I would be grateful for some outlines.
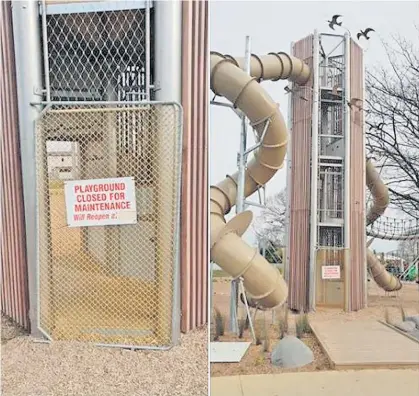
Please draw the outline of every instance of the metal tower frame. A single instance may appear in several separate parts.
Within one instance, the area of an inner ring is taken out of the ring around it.
[[[311,189],[309,289],[309,308],[314,310],[316,305],[316,276],[317,254],[318,250],[323,248],[343,250],[343,262],[339,262],[344,269],[344,293],[345,309],[348,309],[349,297],[348,283],[350,274],[350,234],[349,230],[350,220],[350,113],[350,40],[349,34],[339,35],[319,33],[315,30],[313,38],[313,87],[312,94],[313,102],[312,112]],[[329,48],[325,50],[324,45],[329,41]]]

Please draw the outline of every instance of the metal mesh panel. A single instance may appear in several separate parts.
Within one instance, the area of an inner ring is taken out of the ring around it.
[[[123,107],[119,105],[95,106],[86,104],[77,106],[54,106],[43,113],[37,123],[37,167],[38,187],[40,328],[53,339],[88,341],[98,343],[140,346],[166,346],[171,344],[174,285],[174,275],[178,254],[177,244],[180,192],[181,136],[181,107],[175,104],[148,104]],[[69,228],[67,224],[64,190],[64,180],[104,179],[102,178],[133,177],[135,181],[137,224]],[[56,171],[63,159],[66,164],[65,176]]]
[[[146,63],[147,59],[146,54],[146,9],[141,9],[120,10],[96,12],[55,14],[46,16],[46,35],[44,44],[46,44],[52,100],[94,100],[99,101],[124,100],[137,101],[146,99]],[[154,13],[152,8],[150,14],[150,23],[153,23]],[[150,51],[153,47],[152,43],[151,28],[150,33]],[[153,64],[152,53],[150,55],[150,68]]]
[[[342,308],[343,309],[345,305],[345,258],[347,255],[348,250],[343,248],[333,247],[328,248],[319,248],[316,252],[317,257],[316,264],[316,304],[320,306],[322,305]],[[323,279],[322,274],[322,267],[326,267],[329,266],[340,266],[340,277],[337,279]]]

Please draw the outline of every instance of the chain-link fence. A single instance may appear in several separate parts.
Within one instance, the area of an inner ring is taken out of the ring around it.
[[[173,327],[172,320],[178,314],[175,275],[178,270],[178,245],[180,202],[182,113],[179,104],[146,103],[126,106],[114,103],[99,105],[83,104],[56,104],[43,112],[36,125],[37,143],[37,163],[39,250],[39,327],[53,339],[87,341],[106,344],[160,347],[171,345]],[[137,224],[70,227],[67,209],[70,200],[65,194],[65,183],[71,180],[107,179],[129,177],[134,179],[137,216]],[[55,170],[61,167],[61,162],[65,163],[65,177]]]
[[[82,100],[109,101],[136,101],[150,99],[150,83],[153,72],[153,33],[154,13],[153,8],[134,8],[129,9],[89,12],[74,11],[76,12],[43,15],[42,21],[44,34],[43,39],[45,64],[47,69],[45,82],[47,90],[51,91],[51,100],[59,101]],[[123,0],[118,6],[124,5]]]

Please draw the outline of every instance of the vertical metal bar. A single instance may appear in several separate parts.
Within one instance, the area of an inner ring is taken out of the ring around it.
[[[156,94],[156,100],[165,101],[181,101],[181,77],[182,73],[181,62],[182,26],[182,3],[178,0],[172,1],[159,1],[154,3],[154,31],[155,61],[154,66],[155,80],[158,87]],[[172,340],[176,345],[180,340],[180,325],[179,321],[180,315],[178,288],[175,287],[173,295],[172,328]],[[178,264],[176,264],[175,272],[172,276],[179,278],[180,274],[177,270]],[[176,255],[181,254],[177,248]],[[178,278],[173,280],[179,282]]]
[[[156,96],[156,101],[170,101],[181,102],[181,65],[182,21],[182,2],[178,0],[171,1],[156,1],[154,4],[154,41],[155,52],[154,71],[154,78],[157,85]]]
[[[180,236],[181,224],[181,199],[183,167],[182,155],[183,137],[183,126],[184,120],[183,113],[183,109],[181,105],[173,105],[177,112],[178,122],[177,132],[178,134],[178,139],[177,143],[178,145],[176,154],[179,159],[176,192],[176,220],[175,238],[174,247],[175,245],[173,280],[173,297],[172,320],[172,332],[171,336],[172,340],[172,345],[178,345],[180,342],[180,332],[181,310],[181,294],[180,275],[181,271],[180,266],[180,248],[181,240]]]
[[[290,235],[290,219],[291,215],[290,211],[291,199],[292,197],[291,190],[292,182],[291,184],[292,168],[292,137],[293,115],[292,95],[289,95],[288,100],[288,122],[289,138],[287,148],[287,174],[286,179],[287,187],[287,191],[285,231],[285,238],[286,242],[285,246],[286,250],[285,253],[285,257],[283,257],[284,265],[284,278],[287,283],[289,282],[289,263],[290,255],[289,257]],[[294,53],[294,44],[292,41],[290,48],[290,54],[293,55]],[[293,89],[293,84],[291,84],[291,89]]]
[[[36,164],[34,122],[38,115],[38,111],[29,103],[39,101],[39,97],[35,94],[36,90],[42,87],[42,55],[40,45],[41,39],[40,34],[38,2],[28,1],[13,2],[12,14],[13,18],[13,30],[16,66],[16,77],[18,93],[20,148],[22,167],[22,177],[25,214],[26,247],[27,257],[28,281],[30,306],[29,313],[32,335],[39,335],[37,324],[39,306],[38,301],[39,292],[37,285],[38,260],[37,241],[38,237],[37,230],[37,207]]]
[[[254,327],[251,317],[250,311],[248,303],[247,298],[244,298],[246,311],[247,316],[249,321],[249,325],[251,330],[252,337],[254,342],[256,343],[256,339]],[[245,291],[242,278],[239,281],[239,285],[241,292],[244,296],[245,295]],[[271,311],[274,312],[274,311],[275,310]]]
[[[240,140],[240,146],[238,160],[239,175],[238,178],[238,189],[236,203],[236,214],[241,213],[244,209],[244,189],[245,173],[246,159],[245,154],[247,142],[247,119],[245,115],[242,115],[241,120],[242,124]],[[245,61],[245,70],[247,74],[250,74],[250,47],[251,43],[250,36],[246,36]]]
[[[241,126],[240,147],[238,157],[238,171],[239,171],[237,192],[236,207],[236,213],[238,214],[244,210],[244,185],[245,177],[246,157],[245,153],[246,149],[247,131],[247,120],[244,114],[241,118]],[[230,331],[236,333],[239,331],[238,326],[237,310],[238,306],[238,288],[237,281],[233,280],[231,284],[230,313]],[[250,36],[246,36],[245,53],[245,70],[247,74],[250,74],[250,57],[251,53],[250,51],[251,41]]]
[[[344,109],[343,113],[344,121],[344,135],[345,147],[344,170],[344,240],[345,258],[344,262],[345,284],[345,310],[350,310],[350,286],[351,282],[350,277],[351,272],[350,265],[351,256],[350,251],[350,202],[350,143],[351,139],[350,132],[350,120],[351,108],[346,104],[350,102],[350,38],[348,33],[345,33],[345,62],[343,86],[344,96]]]
[[[238,293],[237,280],[234,280],[231,282],[230,289],[230,331],[234,333],[238,333],[238,320],[237,316],[238,298]]]
[[[313,87],[312,120],[312,137],[311,142],[312,146],[311,159],[311,203],[310,226],[310,253],[309,276],[309,310],[315,310],[315,278],[317,243],[317,215],[318,210],[317,206],[318,178],[318,126],[319,122],[318,118],[319,114],[319,35],[316,29],[313,38]]]
[[[367,252],[366,243],[367,239],[366,230],[366,215],[365,211],[366,206],[366,202],[365,198],[366,194],[365,188],[362,189],[363,193],[363,217],[362,215],[364,238],[364,254],[363,263],[365,263],[363,267],[364,275],[363,280],[364,303],[363,305],[366,309],[368,305],[368,273],[366,265],[367,259]],[[363,161],[364,161],[362,182],[364,187],[366,184],[366,153],[365,149],[366,145],[365,117],[365,113],[362,126],[363,146]],[[362,58],[361,62],[362,74],[362,92],[365,97],[365,72],[364,51],[362,51]]]
[[[150,47],[151,35],[150,28],[151,30],[150,21],[150,0],[146,0],[146,6],[145,13],[146,23],[145,30],[146,28],[145,37],[145,93],[146,100],[151,100],[150,91],[150,62],[151,58],[150,53]]]
[[[43,56],[44,72],[45,78],[46,100],[48,102],[52,101],[51,100],[50,73],[49,65],[48,40],[47,32],[46,9],[46,1],[42,0],[42,34]]]

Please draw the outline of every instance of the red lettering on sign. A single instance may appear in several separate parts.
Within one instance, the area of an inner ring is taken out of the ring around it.
[[[124,201],[120,202],[109,202],[95,203],[91,203],[75,204],[74,207],[74,212],[84,212],[99,211],[114,210],[118,210],[125,209],[123,210],[131,209],[131,202],[127,201]]]
[[[82,185],[75,186],[75,192],[78,193],[102,192],[115,191],[121,191],[125,190],[126,186],[125,183],[121,182],[123,183],[104,183],[91,185],[86,185],[82,186]]]

